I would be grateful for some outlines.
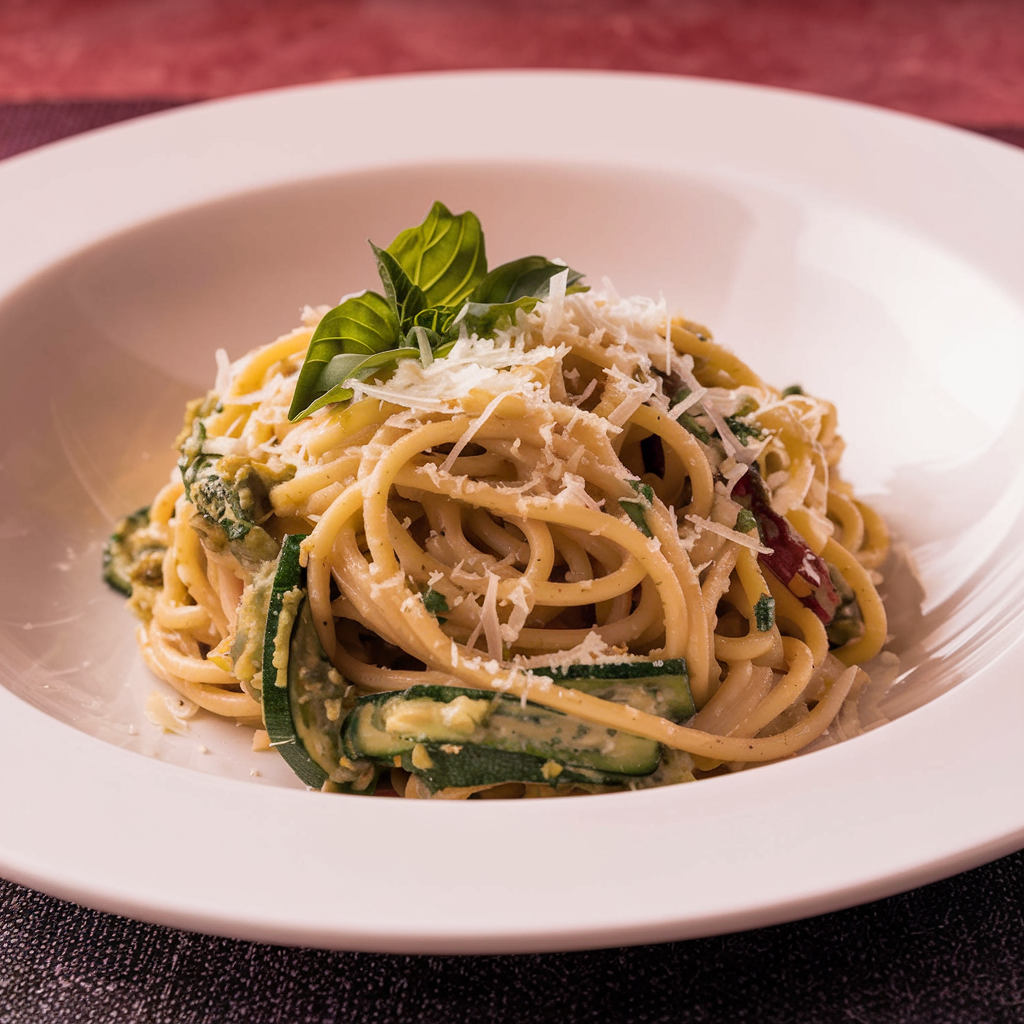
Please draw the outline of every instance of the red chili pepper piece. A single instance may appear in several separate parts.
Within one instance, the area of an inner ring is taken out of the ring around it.
[[[772,549],[772,554],[760,554],[759,559],[803,604],[814,612],[826,626],[831,622],[841,602],[840,596],[831,580],[827,566],[822,558],[814,554],[785,518],[777,514],[771,507],[770,496],[756,467],[751,466],[733,487],[733,498],[749,498],[749,509],[756,519],[764,546]]]

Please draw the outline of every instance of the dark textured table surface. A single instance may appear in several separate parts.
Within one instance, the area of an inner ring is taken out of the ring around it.
[[[563,954],[472,958],[395,956],[288,949],[174,931],[78,907],[0,880],[0,1024],[234,1024],[534,1022],[757,1022],[761,1024],[981,1024],[1024,1021],[1024,852],[953,878],[866,906],[752,932],[657,946]],[[0,0],[0,157],[177,102],[258,87],[375,72],[449,67],[569,65],[699,73],[786,85],[867,100],[948,120],[1024,147],[1024,6],[1017,0],[938,0],[933,4],[822,0],[765,0],[761,2],[627,0],[508,0],[499,6],[460,0],[337,0],[152,0]]]

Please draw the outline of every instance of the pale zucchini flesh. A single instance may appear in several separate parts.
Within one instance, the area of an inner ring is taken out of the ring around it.
[[[367,758],[383,764],[398,764],[424,779],[431,789],[510,782],[618,784],[653,773],[660,763],[661,751],[658,742],[587,722],[518,698],[461,687],[415,686],[405,691],[377,694],[361,698],[344,723],[342,743],[349,758]]]
[[[287,536],[282,546],[269,603],[263,645],[261,693],[264,721],[271,743],[301,780],[313,788],[324,788],[329,781],[346,792],[369,794],[373,791],[377,772],[370,762],[353,763],[345,755],[340,744],[340,725],[354,701],[349,695],[351,688],[335,669],[320,644],[312,618],[305,589],[305,574],[299,563],[300,535]]]
[[[682,722],[697,714],[689,684],[685,658],[650,661],[630,661],[551,668],[531,668],[532,674],[549,677],[560,686],[580,690],[600,698],[631,705],[677,722]]]

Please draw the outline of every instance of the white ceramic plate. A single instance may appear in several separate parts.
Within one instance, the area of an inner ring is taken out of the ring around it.
[[[0,680],[0,870],[6,877],[86,904],[163,923],[252,939],[373,950],[455,952],[533,951],[670,939],[762,925],[874,898],[966,868],[1024,844],[1024,687],[1020,686],[1024,486],[1019,440],[1024,419],[1024,154],[920,120],[828,100],[723,83],[612,74],[502,73],[388,78],[289,90],[191,107],[57,144],[0,165]],[[849,478],[882,509],[917,558],[924,598],[904,580],[889,608],[906,672],[889,709],[897,720],[852,741],[784,763],[684,787],[565,801],[438,803],[323,796],[296,788],[273,754],[250,754],[240,730],[198,720],[190,736],[161,738],[140,712],[153,683],[137,660],[129,617],[99,582],[99,548],[113,518],[142,504],[170,470],[182,403],[211,382],[217,345],[236,355],[292,326],[302,303],[329,303],[373,277],[365,238],[383,241],[420,218],[434,198],[480,213],[494,262],[534,250],[563,258],[597,280],[607,274],[623,292],[663,293],[780,385],[796,381],[838,402]]]

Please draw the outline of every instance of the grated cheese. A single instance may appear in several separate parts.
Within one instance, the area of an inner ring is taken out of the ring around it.
[[[453,464],[481,427],[494,413],[503,400],[507,397],[510,392],[504,392],[494,397],[488,404],[479,416],[472,421],[455,445],[440,467],[441,472],[450,473]]]
[[[217,368],[217,373],[214,386],[214,390],[218,396],[223,396],[227,394],[232,382],[232,366],[228,356],[226,350],[222,348],[218,348],[215,352],[215,357]]]
[[[501,625],[501,636],[505,643],[512,645],[517,641],[532,607],[529,598],[529,584],[525,579],[521,579],[508,595],[513,606],[513,610],[509,617],[507,624]]]
[[[748,535],[743,534],[720,523],[691,514],[687,514],[684,518],[695,525],[698,531],[706,530],[759,553],[768,554],[773,553],[773,549],[765,547]]]
[[[608,414],[606,419],[615,426],[622,427],[636,411],[652,397],[657,389],[658,383],[655,379],[650,379],[644,382],[639,382],[626,375],[616,367],[605,368],[605,373],[619,384],[625,392],[625,396],[617,407]]]
[[[202,454],[222,456],[248,456],[249,448],[244,439],[218,436],[218,437],[207,437],[202,446]]]

